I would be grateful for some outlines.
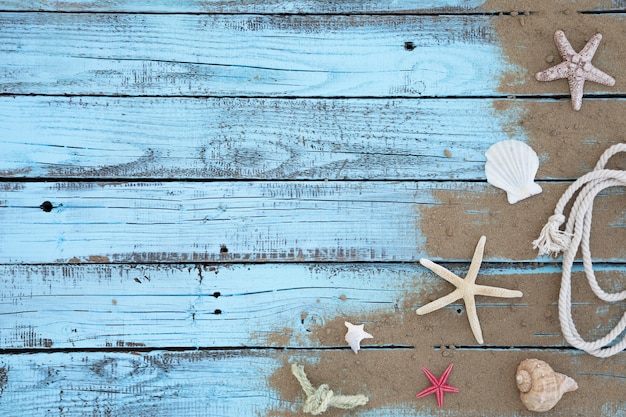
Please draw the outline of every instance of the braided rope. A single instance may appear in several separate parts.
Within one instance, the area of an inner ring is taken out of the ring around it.
[[[626,152],[626,142],[612,146],[604,152],[593,170],[581,177],[568,188],[558,201],[554,214],[549,218],[538,239],[533,242],[533,247],[538,248],[540,255],[556,255],[563,250],[562,280],[559,295],[559,318],[562,331],[567,341],[573,346],[597,357],[608,357],[620,352],[626,348],[626,336],[616,343],[616,340],[626,328],[626,312],[612,330],[603,337],[589,343],[579,335],[571,314],[571,274],[574,258],[580,246],[583,259],[584,271],[590,286],[595,295],[605,302],[614,302],[626,299],[626,290],[616,293],[607,293],[598,284],[594,273],[589,242],[592,220],[593,202],[598,193],[609,187],[626,186],[626,171],[604,169],[605,165],[612,156],[620,152]],[[578,194],[570,212],[568,221],[563,232],[559,228],[565,221],[564,208],[576,193]]]
[[[318,415],[326,411],[328,407],[347,409],[352,409],[361,405],[365,405],[368,401],[368,397],[361,395],[348,396],[336,395],[334,393],[327,384],[322,384],[319,388],[315,389],[308,379],[304,371],[304,367],[301,365],[292,364],[292,373],[296,378],[302,387],[307,397],[303,409],[304,413],[309,413],[313,415]]]

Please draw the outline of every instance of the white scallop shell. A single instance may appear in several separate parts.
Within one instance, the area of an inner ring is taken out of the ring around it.
[[[485,167],[487,180],[490,184],[507,192],[507,197],[510,204],[513,204],[523,199],[542,192],[541,187],[533,181],[539,166],[539,160],[537,155],[533,149],[523,142],[515,140],[505,140],[496,143],[489,148],[485,153],[487,160]]]

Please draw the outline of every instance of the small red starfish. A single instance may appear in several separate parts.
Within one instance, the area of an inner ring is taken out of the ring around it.
[[[434,393],[436,394],[437,402],[440,409],[443,405],[443,398],[445,392],[458,392],[458,388],[448,385],[446,382],[453,366],[452,362],[446,369],[440,378],[438,379],[427,369],[424,367],[422,367],[423,372],[425,373],[431,384],[432,385],[416,395],[417,398],[421,398],[427,395]]]

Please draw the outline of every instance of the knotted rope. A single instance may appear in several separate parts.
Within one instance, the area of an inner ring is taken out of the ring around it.
[[[304,371],[304,367],[300,365],[292,364],[291,371],[302,387],[307,397],[303,409],[304,413],[309,413],[313,415],[318,415],[326,411],[328,407],[332,407],[344,409],[351,409],[361,405],[365,405],[368,401],[367,397],[363,395],[348,396],[336,395],[329,388],[328,384],[322,384],[319,388],[315,389],[308,379]]]
[[[612,330],[602,338],[592,342],[587,342],[579,334],[571,316],[571,272],[574,259],[580,245],[583,258],[584,271],[590,286],[596,296],[607,302],[626,300],[626,290],[616,293],[606,293],[598,284],[593,269],[589,241],[592,218],[593,202],[598,193],[607,188],[617,186],[626,186],[626,171],[604,169],[605,165],[612,156],[620,152],[626,152],[626,142],[612,146],[603,153],[594,170],[586,174],[570,185],[558,202],[554,212],[543,229],[538,239],[533,242],[533,247],[539,249],[539,254],[556,255],[563,250],[562,278],[559,299],[559,317],[562,331],[568,343],[597,357],[608,357],[620,352],[626,348],[626,337],[613,344],[626,327],[626,312]],[[576,192],[578,193],[569,215],[565,230],[561,231],[559,227],[565,222],[564,209]]]

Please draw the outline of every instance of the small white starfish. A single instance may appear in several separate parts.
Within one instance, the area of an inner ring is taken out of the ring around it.
[[[346,321],[344,323],[348,330],[345,336],[345,339],[355,353],[358,353],[358,350],[360,350],[360,343],[362,339],[369,338],[373,338],[372,335],[364,331],[364,324],[359,325],[355,325]]]
[[[474,296],[479,295],[504,298],[515,298],[524,295],[519,291],[495,287],[474,284],[482,261],[486,237],[482,236],[477,245],[468,271],[465,279],[461,279],[460,277],[443,267],[426,259],[419,259],[421,264],[452,284],[457,288],[451,293],[415,310],[418,315],[424,315],[431,312],[446,306],[462,298],[464,300],[471,329],[475,337],[479,344],[483,344],[482,332],[477,314]]]
[[[537,73],[535,78],[539,81],[550,81],[567,78],[568,80],[573,109],[577,111],[581,109],[584,84],[586,80],[609,86],[615,85],[615,79],[592,65],[591,61],[597,49],[602,38],[602,34],[598,33],[591,38],[580,52],[576,53],[567,39],[562,30],[557,30],[554,35],[554,40],[563,62],[546,70]]]

